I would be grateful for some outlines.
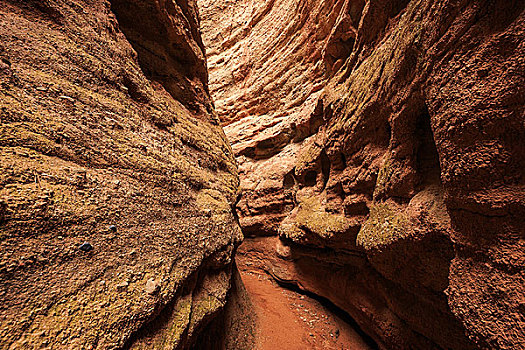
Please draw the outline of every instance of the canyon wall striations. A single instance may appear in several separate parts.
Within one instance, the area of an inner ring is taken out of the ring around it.
[[[206,60],[200,33],[196,4],[191,0],[164,1],[2,0],[0,6],[0,296],[0,349],[58,349],[174,349],[189,348],[199,338],[215,332],[224,337],[217,327],[239,328],[235,312],[247,306],[242,292],[231,296],[231,287],[241,291],[232,258],[242,235],[232,208],[237,197],[238,177],[234,157],[212,105],[208,91]],[[250,339],[244,333],[237,344],[232,346],[236,334],[230,332],[227,337],[213,339],[216,345],[225,342],[227,348],[240,348]],[[247,318],[243,322],[247,328],[251,321]]]
[[[239,164],[241,195],[236,208],[243,231],[252,237],[240,248],[239,260],[265,269],[281,282],[291,284],[325,297],[350,314],[381,348],[451,348],[455,349],[484,348],[516,349],[525,347],[525,249],[525,189],[524,185],[525,153],[524,87],[525,27],[524,3],[520,1],[342,0],[272,0],[260,1],[200,0],[199,4],[210,75],[210,90]]]

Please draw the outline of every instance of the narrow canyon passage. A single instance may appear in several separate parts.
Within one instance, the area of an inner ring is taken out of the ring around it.
[[[314,48],[301,46],[306,44],[305,39],[317,29],[318,24],[312,22],[305,27],[299,26],[288,38],[284,37],[287,27],[300,25],[313,9],[324,14],[329,9],[311,2],[296,19],[296,8],[301,2],[202,0],[199,4],[203,39],[207,52],[211,96],[229,139],[239,156],[238,144],[258,142],[261,136],[267,144],[268,155],[247,155],[254,160],[262,159],[260,181],[276,179],[281,181],[270,164],[264,164],[264,160],[279,152],[283,123],[289,128],[290,119],[306,119],[307,133],[312,134],[318,126],[308,120],[313,112],[313,103],[326,79],[326,73],[319,63],[319,57],[303,63]],[[332,304],[327,307],[298,289],[296,284],[290,283],[280,284],[268,270],[272,260],[264,255],[275,255],[266,240],[256,238],[269,230],[262,225],[259,231],[251,229],[245,230],[246,238],[237,251],[236,259],[238,268],[255,313],[255,350],[350,349],[375,349],[378,345],[364,333],[350,316]],[[289,66],[290,56],[301,61],[295,66]],[[278,215],[286,215],[287,208],[278,207]],[[299,52],[290,54],[288,46],[297,47]],[[271,203],[263,203],[263,210],[272,210]],[[277,132],[264,135],[275,124]],[[251,175],[241,171],[241,182]],[[287,163],[277,159],[276,166],[283,167]],[[287,94],[301,95],[297,101]],[[287,75],[286,79],[278,80],[278,74]],[[284,94],[283,98],[274,97],[275,93]],[[287,132],[297,133],[293,126]],[[280,50],[286,51],[279,55],[274,54]],[[290,142],[285,135],[284,144]],[[264,56],[272,58],[264,62]],[[294,44],[286,43],[290,39]]]
[[[289,124],[291,118],[309,119],[318,92],[311,93],[314,85],[318,91],[324,83],[325,73],[317,58],[303,63],[314,48],[306,47],[305,39],[317,29],[317,24],[313,23],[295,28],[296,33],[289,33],[290,37],[283,37],[288,26],[296,26],[310,15],[309,10],[325,12],[320,5],[314,6],[312,1],[296,19],[296,3],[290,2],[255,1],[203,0],[199,2],[202,34],[207,53],[210,84],[210,92],[223,125],[233,125],[226,129],[226,134],[235,149],[241,143],[257,142],[261,134],[268,143],[267,150],[278,154],[282,124]],[[346,321],[331,312],[338,307],[326,308],[316,300],[285,287],[293,284],[279,284],[267,270],[269,261],[253,248],[265,249],[265,241],[252,237],[265,234],[266,230],[263,226],[261,232],[250,230],[244,234],[252,234],[239,249],[236,258],[238,268],[256,314],[255,349],[261,350],[340,349],[372,349],[378,347],[367,335],[358,333],[347,321],[351,317],[346,314]],[[273,124],[278,126],[277,134],[264,135]],[[293,41],[292,46],[299,48],[300,52],[289,54],[289,40]],[[291,57],[302,60],[294,66],[289,65]],[[269,168],[262,176],[276,177]],[[286,95],[294,93],[301,96],[298,101]],[[279,73],[287,75],[286,79],[278,80]],[[311,125],[309,133],[313,132],[319,125]],[[284,98],[275,98],[274,93],[284,94]],[[280,55],[274,55],[279,49],[285,51]],[[281,208],[281,216],[286,214],[286,208]],[[291,117],[290,109],[294,109],[295,117]],[[241,183],[247,174],[241,173]],[[264,56],[270,57],[268,62],[264,62]],[[293,125],[289,132],[296,133]],[[270,158],[271,154],[259,158]],[[275,253],[269,248],[268,254]]]
[[[525,1],[515,0],[0,0],[0,315],[0,350],[36,349],[81,350],[267,350],[321,349],[442,350],[525,349]]]

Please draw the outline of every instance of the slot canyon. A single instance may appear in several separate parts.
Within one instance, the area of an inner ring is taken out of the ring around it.
[[[0,0],[0,349],[224,349],[228,350],[373,349],[525,349],[525,1],[513,0]]]

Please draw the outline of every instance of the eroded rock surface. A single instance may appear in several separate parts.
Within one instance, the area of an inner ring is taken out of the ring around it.
[[[141,348],[176,349],[189,347],[226,304],[231,284],[233,251],[243,237],[231,209],[235,201],[238,182],[235,160],[209,99],[204,51],[200,35],[195,1],[160,1],[2,0],[0,4],[0,296],[0,349],[94,349]]]
[[[210,70],[210,89],[239,163],[242,193],[237,210],[245,234],[281,237],[258,238],[242,248],[242,254],[272,273],[276,278],[326,297],[351,314],[382,348],[494,348],[511,349],[525,347],[525,321],[522,310],[525,300],[524,247],[525,189],[524,185],[525,149],[524,91],[525,19],[522,1],[343,0],[339,1],[282,0],[254,1],[200,0],[200,5]]]

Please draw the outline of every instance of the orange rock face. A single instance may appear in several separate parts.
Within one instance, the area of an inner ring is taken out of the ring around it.
[[[0,349],[52,349],[188,348],[204,328],[225,306],[231,283],[233,251],[243,237],[231,209],[235,201],[238,181],[234,158],[211,104],[207,89],[207,74],[195,3],[191,1],[29,1],[1,0],[0,5],[0,272]]]
[[[325,297],[350,313],[382,348],[493,348],[512,349],[525,347],[525,323],[522,310],[525,301],[524,250],[525,189],[524,184],[525,155],[524,90],[525,25],[524,4],[519,1],[380,1],[331,1],[285,0],[236,2],[221,0],[201,0],[199,4],[210,72],[210,90],[239,163],[241,195],[237,210],[243,231],[248,235],[281,237],[258,238],[240,249],[246,260],[260,253],[259,263],[279,280],[290,282]]]
[[[245,233],[273,234],[277,231],[279,224],[291,209],[292,199],[288,190],[288,185],[293,185],[292,170],[299,144],[317,132],[323,122],[318,100],[322,89],[335,65],[339,65],[352,46],[363,3],[347,4],[340,1],[251,1],[247,2],[202,0],[199,4],[210,75],[210,90],[239,163],[242,195],[239,214]],[[283,178],[288,181],[283,191]]]

